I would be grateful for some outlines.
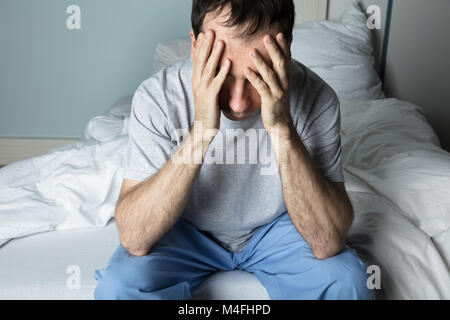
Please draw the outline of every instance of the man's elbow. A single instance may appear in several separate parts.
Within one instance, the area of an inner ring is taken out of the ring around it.
[[[142,257],[148,255],[150,250],[147,248],[145,248],[135,244],[132,244],[130,241],[124,240],[122,237],[120,242],[122,246],[127,252],[133,256],[138,257]]]
[[[345,239],[348,232],[353,222],[353,213],[352,209],[350,213],[347,217],[341,226],[340,230],[336,230],[330,234],[326,241],[323,242],[314,246],[312,246],[312,250],[315,257],[320,260],[324,260],[332,257],[338,255],[345,245]]]
[[[120,243],[125,250],[130,254],[136,257],[140,257],[148,255],[150,249],[143,245],[143,243],[139,241],[136,236],[136,233],[131,230],[129,226],[122,220],[122,213],[119,209],[119,204],[116,208],[115,217],[116,223],[119,233]]]
[[[117,221],[120,243],[125,250],[130,254],[136,257],[142,257],[148,255],[150,248],[142,241],[136,236],[136,232],[132,230],[128,227],[128,228],[121,225],[120,221]]]
[[[313,249],[313,253],[316,259],[321,260],[325,260],[327,259],[335,256],[344,248],[344,244],[336,242],[337,243],[327,245],[327,246],[322,247]]]
[[[136,257],[142,257],[147,256],[149,252],[147,250],[137,249],[132,249],[134,248],[127,249],[124,245],[124,247],[127,251],[129,253],[133,256]]]
[[[321,260],[325,260],[332,257],[336,256],[344,247],[344,241],[338,238],[335,238],[335,239],[327,241],[325,245],[325,243],[323,243],[319,245],[317,244],[312,246],[312,251],[316,259]]]

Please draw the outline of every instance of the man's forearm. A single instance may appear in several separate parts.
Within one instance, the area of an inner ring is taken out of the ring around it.
[[[342,249],[346,235],[353,221],[353,209],[347,196],[343,194],[331,183],[321,176],[294,127],[278,131],[279,139],[272,139],[279,166],[286,206],[295,227],[310,245],[317,258],[324,259],[334,255]]]
[[[147,255],[153,245],[171,229],[181,216],[192,190],[193,183],[201,167],[201,163],[209,145],[209,141],[204,141],[193,134],[194,126],[190,134],[159,173],[144,183],[140,184],[123,196],[119,201],[116,208],[116,219],[122,245],[132,254],[138,256]]]

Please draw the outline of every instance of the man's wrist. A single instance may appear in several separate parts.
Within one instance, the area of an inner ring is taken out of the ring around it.
[[[212,131],[205,132],[201,123],[196,121],[190,130],[190,134],[186,137],[181,145],[173,156],[172,159],[175,164],[191,165],[195,167],[203,165],[203,161],[210,144],[214,138],[216,134]]]
[[[284,123],[281,123],[271,128],[267,128],[266,130],[271,138],[274,138],[275,136],[281,140],[284,141],[295,139],[298,135],[298,134],[294,125],[292,121],[288,121]]]
[[[294,125],[292,122],[274,127],[267,130],[271,139],[274,150],[278,160],[280,163],[286,160],[289,153],[295,148],[298,143],[300,138]]]
[[[190,164],[200,165],[202,164],[207,151],[212,141],[218,133],[220,131],[217,129],[208,129],[204,126],[202,121],[195,121],[193,127],[191,128],[191,132],[189,137],[190,143],[190,150],[192,157],[191,156],[192,161]]]
[[[205,128],[202,121],[197,121],[196,119],[190,133],[192,138],[194,139],[196,145],[201,144],[202,146],[207,148],[218,133],[220,131],[217,129],[211,129]]]

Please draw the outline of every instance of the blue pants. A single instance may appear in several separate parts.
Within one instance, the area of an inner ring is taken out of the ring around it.
[[[113,300],[118,299],[158,299],[179,300],[190,299],[196,287],[210,274],[217,271],[229,271],[237,269],[249,272],[256,276],[273,300],[360,299],[374,299],[374,292],[368,289],[366,283],[368,276],[366,270],[367,266],[359,259],[354,250],[347,246],[336,256],[323,260],[316,259],[310,247],[296,229],[287,212],[271,223],[259,228],[251,238],[242,252],[234,253],[227,250],[182,219],[153,247],[149,255],[142,257],[132,256],[120,245],[109,262],[106,270],[97,270],[94,275],[98,283],[95,293],[95,299]]]

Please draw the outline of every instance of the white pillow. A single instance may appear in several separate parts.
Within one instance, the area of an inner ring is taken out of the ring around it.
[[[341,99],[350,100],[368,100],[385,98],[382,88],[382,84],[375,70],[375,59],[371,32],[366,26],[366,16],[355,1],[343,15],[340,22],[330,21],[316,21],[303,24],[295,27],[293,33],[292,56],[315,72],[333,88]],[[158,44],[155,52],[152,73],[157,72],[172,63],[190,57],[190,38],[188,37]]]
[[[316,21],[303,24],[295,27],[293,33],[292,56],[315,72],[333,88],[341,99],[350,100],[369,100],[385,98],[382,88],[382,83],[375,69],[375,60],[372,35],[370,30],[366,27],[367,18],[360,8],[357,2],[354,2],[343,15],[340,21]]]
[[[154,59],[152,69],[152,75],[163,69],[169,65],[177,61],[186,59],[190,56],[191,44],[190,36],[185,38],[183,38],[165,42],[158,44],[155,50]]]

